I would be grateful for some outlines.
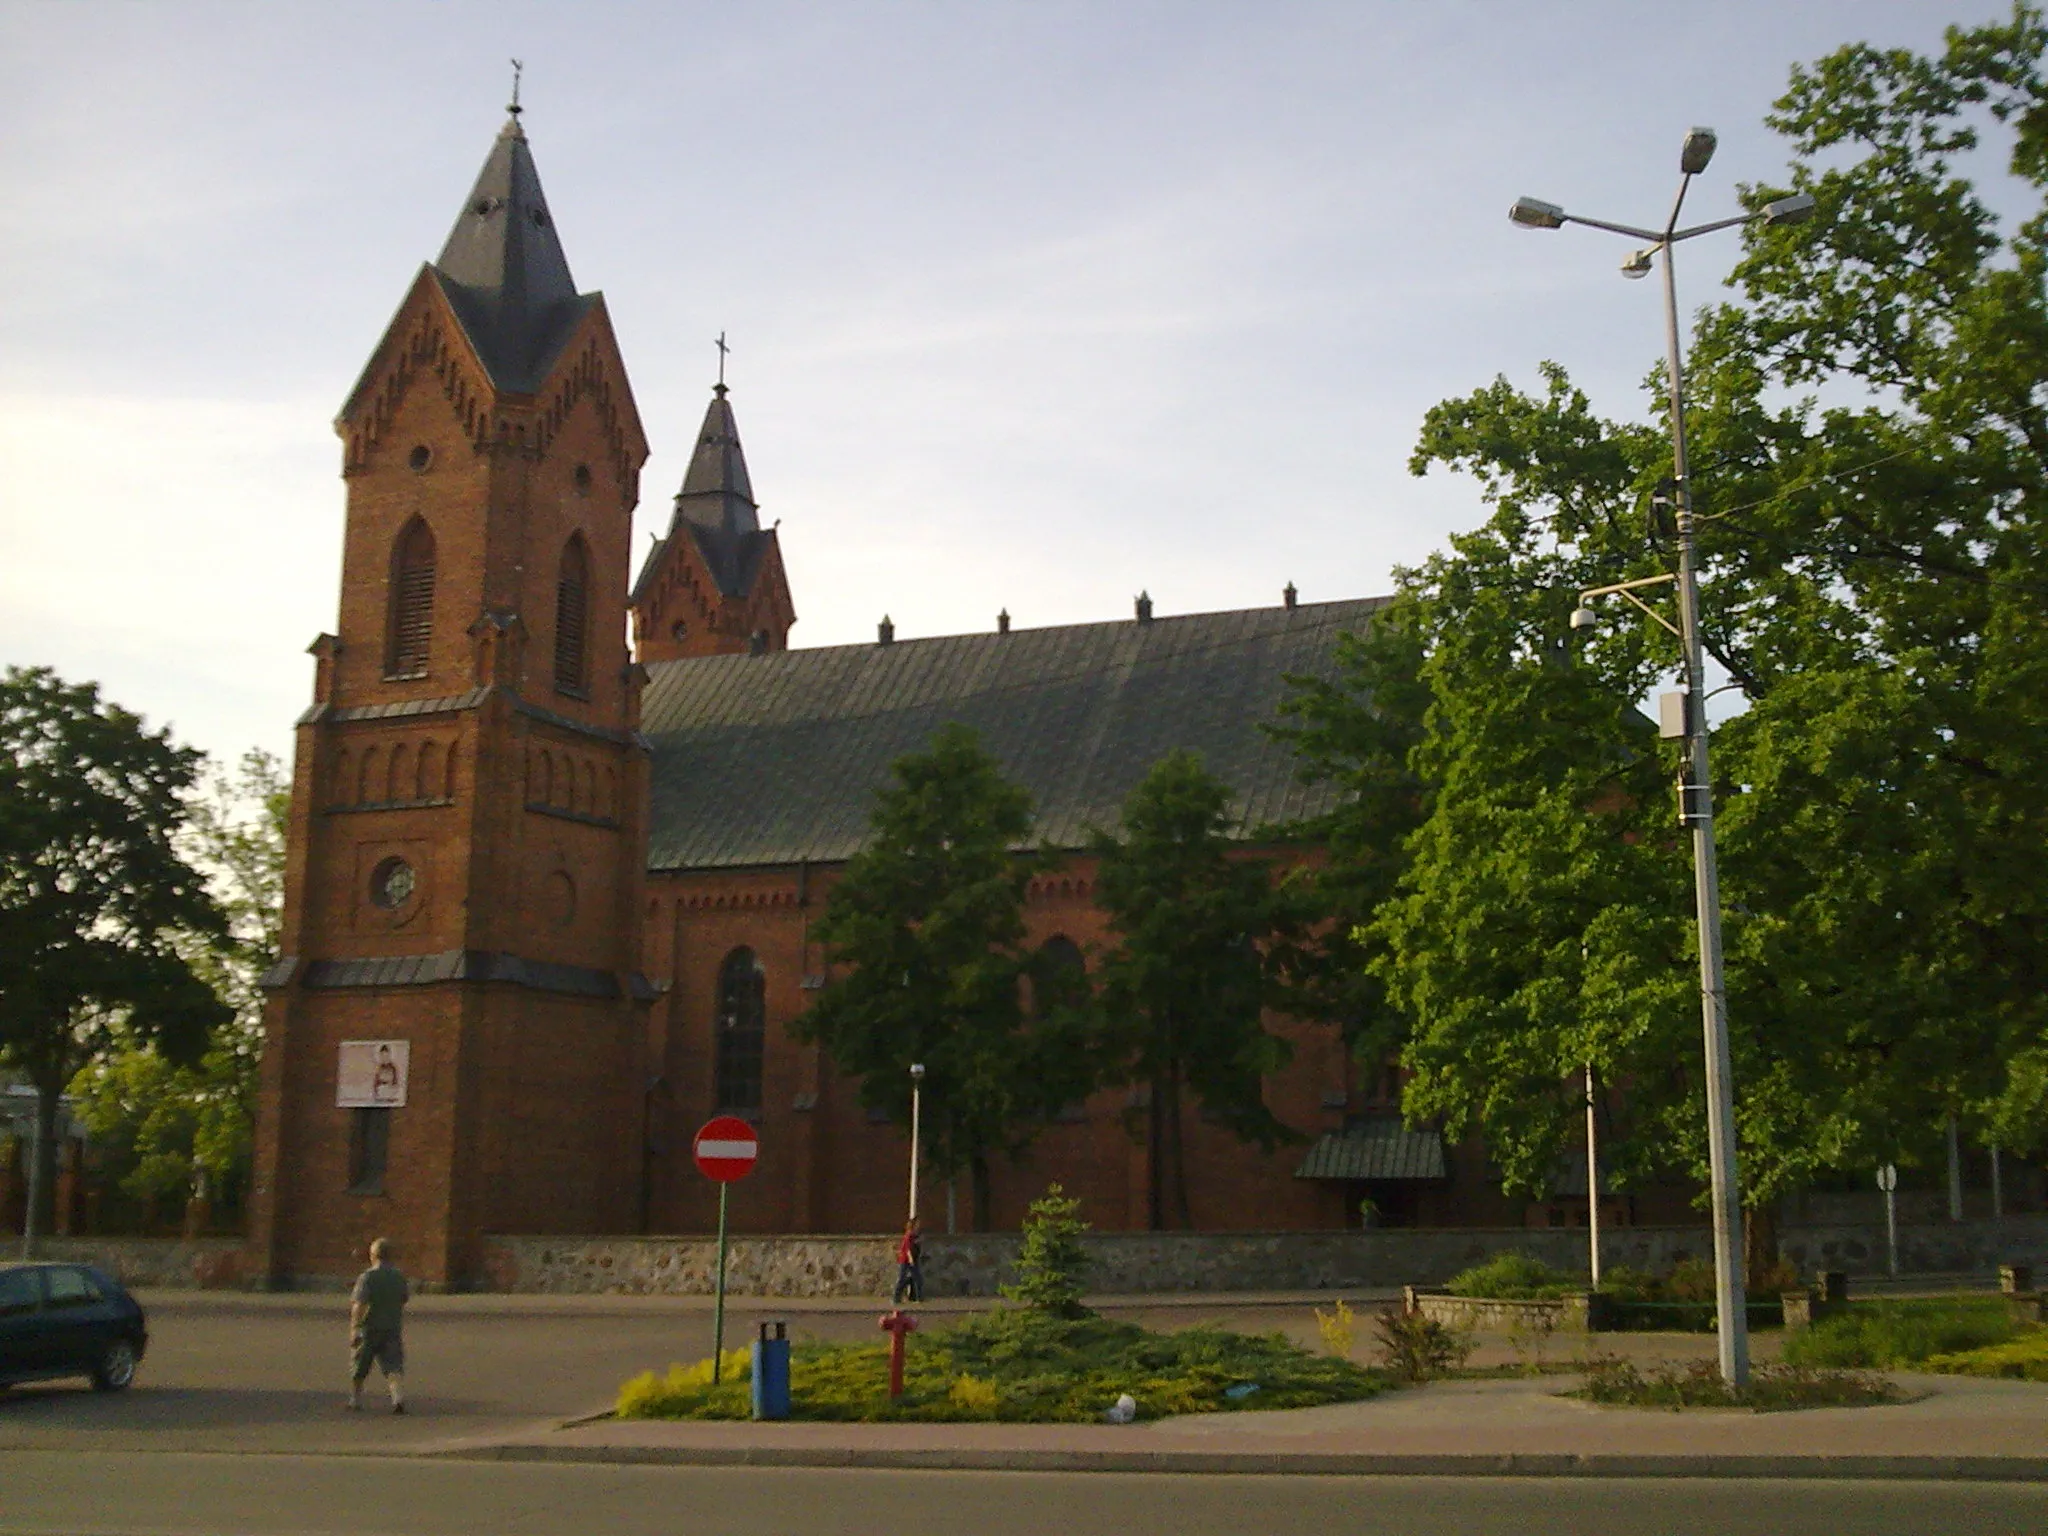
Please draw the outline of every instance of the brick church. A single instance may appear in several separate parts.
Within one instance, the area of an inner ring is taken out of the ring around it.
[[[1300,783],[1291,753],[1262,734],[1294,674],[1325,672],[1337,635],[1367,622],[1376,600],[1297,605],[1291,586],[1269,609],[1156,618],[1147,599],[1118,621],[897,641],[885,620],[872,644],[789,649],[796,613],[775,530],[762,528],[727,389],[715,388],[665,533],[633,572],[629,533],[649,444],[602,296],[577,290],[516,112],[497,138],[438,258],[422,266],[339,415],[346,522],[337,632],[316,639],[312,704],[298,720],[281,960],[265,980],[268,1002],[250,1237],[256,1269],[277,1282],[349,1273],[371,1234],[397,1238],[415,1275],[449,1285],[477,1284],[484,1233],[702,1233],[716,1198],[689,1158],[694,1127],[721,1110],[758,1126],[761,1162],[732,1195],[734,1228],[754,1232],[884,1232],[902,1222],[906,1135],[862,1109],[853,1085],[788,1029],[827,977],[811,930],[838,870],[859,849],[888,767],[950,721],[966,721],[1034,800],[1045,846],[1077,850],[1161,755],[1186,745],[1235,787],[1243,827],[1284,824],[1324,809],[1329,791]],[[1340,1228],[1368,1193],[1397,1218],[1438,1220],[1457,1172],[1466,1218],[1521,1220],[1433,1136],[1400,1129],[1387,1074],[1358,1071],[1331,1024],[1275,1019],[1296,1050],[1266,1097],[1301,1142],[1264,1154],[1190,1112],[1184,1131],[1194,1220],[1210,1229]],[[995,1177],[996,1225],[1011,1225],[1050,1179],[1078,1192],[1098,1228],[1144,1226],[1148,1171],[1122,1089],[1074,1107]],[[1026,909],[1034,942],[1105,943],[1083,855],[1033,882]]]

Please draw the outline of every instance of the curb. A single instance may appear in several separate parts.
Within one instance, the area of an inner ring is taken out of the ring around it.
[[[750,1446],[587,1446],[510,1443],[424,1452],[431,1459],[573,1463],[895,1470],[1443,1477],[1666,1478],[2048,1482],[2048,1457],[1799,1455],[1779,1456],[1568,1453],[1422,1454],[1322,1452],[1245,1453],[1189,1451]]]

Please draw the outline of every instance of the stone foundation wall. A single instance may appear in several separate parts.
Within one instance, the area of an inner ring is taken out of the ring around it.
[[[1413,1298],[1415,1308],[1423,1316],[1452,1329],[1515,1334],[1545,1334],[1558,1331],[1587,1332],[1589,1327],[1589,1294],[1581,1292],[1555,1299],[1517,1300],[1460,1297],[1441,1293],[1416,1293]]]
[[[1082,1240],[1095,1262],[1087,1285],[1096,1294],[1384,1289],[1436,1285],[1501,1251],[1522,1250],[1563,1271],[1584,1272],[1588,1258],[1584,1228],[1492,1228],[1260,1233],[1090,1233]],[[492,1290],[549,1293],[708,1294],[714,1289],[715,1241],[707,1237],[493,1237],[485,1239],[487,1282]],[[728,1290],[770,1296],[887,1297],[895,1280],[895,1234],[744,1237],[729,1244]],[[2017,1259],[2048,1266],[2048,1216],[1901,1229],[1901,1271],[1992,1273],[1999,1262]],[[1020,1241],[1015,1233],[927,1235],[924,1273],[928,1296],[992,1296],[1008,1277]],[[1860,1227],[1782,1227],[1781,1250],[1803,1269],[1883,1273],[1883,1232]],[[1705,1227],[1637,1227],[1603,1231],[1603,1263],[1663,1272],[1682,1258],[1711,1258],[1711,1235]]]
[[[1899,1273],[1992,1273],[2000,1263],[2032,1263],[2038,1271],[2048,1263],[2048,1215],[2034,1214],[1991,1220],[1942,1221],[1899,1227]],[[1884,1274],[1888,1265],[1884,1223],[1792,1226],[1780,1228],[1780,1252],[1806,1272],[1844,1271],[1849,1273]]]
[[[34,1256],[39,1260],[92,1264],[132,1288],[241,1288],[245,1282],[242,1238],[228,1237],[190,1239],[120,1237],[38,1238]]]

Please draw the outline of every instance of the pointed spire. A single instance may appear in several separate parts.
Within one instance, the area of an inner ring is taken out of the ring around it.
[[[726,385],[716,384],[677,501],[678,512],[697,526],[729,533],[751,533],[759,531],[758,514]]]
[[[586,302],[579,297],[544,195],[520,117],[515,76],[515,96],[506,121],[434,265],[494,379],[504,388],[521,392],[533,388]]]

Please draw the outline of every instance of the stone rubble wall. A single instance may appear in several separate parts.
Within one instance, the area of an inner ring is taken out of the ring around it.
[[[33,1255],[38,1260],[89,1264],[109,1274],[129,1288],[239,1288],[244,1284],[243,1239],[231,1237],[189,1238],[94,1237],[38,1238]]]
[[[1254,1233],[1089,1232],[1082,1240],[1094,1260],[1087,1287],[1097,1294],[1385,1289],[1437,1285],[1499,1252],[1520,1250],[1564,1271],[1583,1272],[1588,1258],[1584,1228],[1493,1228]],[[493,1291],[551,1294],[711,1294],[717,1245],[711,1236],[502,1236],[485,1239],[484,1284]],[[728,1248],[728,1289],[737,1294],[789,1297],[887,1297],[895,1281],[895,1233],[737,1237]],[[238,1238],[85,1238],[39,1239],[39,1258],[94,1263],[134,1287],[237,1287],[254,1282]],[[2002,1261],[2048,1269],[2048,1214],[1901,1227],[1900,1272],[1991,1275]],[[927,1295],[989,1297],[1009,1276],[1020,1240],[1015,1232],[925,1237]],[[1884,1228],[1855,1225],[1780,1226],[1780,1252],[1803,1271],[1882,1275],[1886,1267]],[[1696,1227],[1613,1227],[1602,1233],[1603,1263],[1662,1272],[1680,1259],[1711,1257],[1711,1233]]]

